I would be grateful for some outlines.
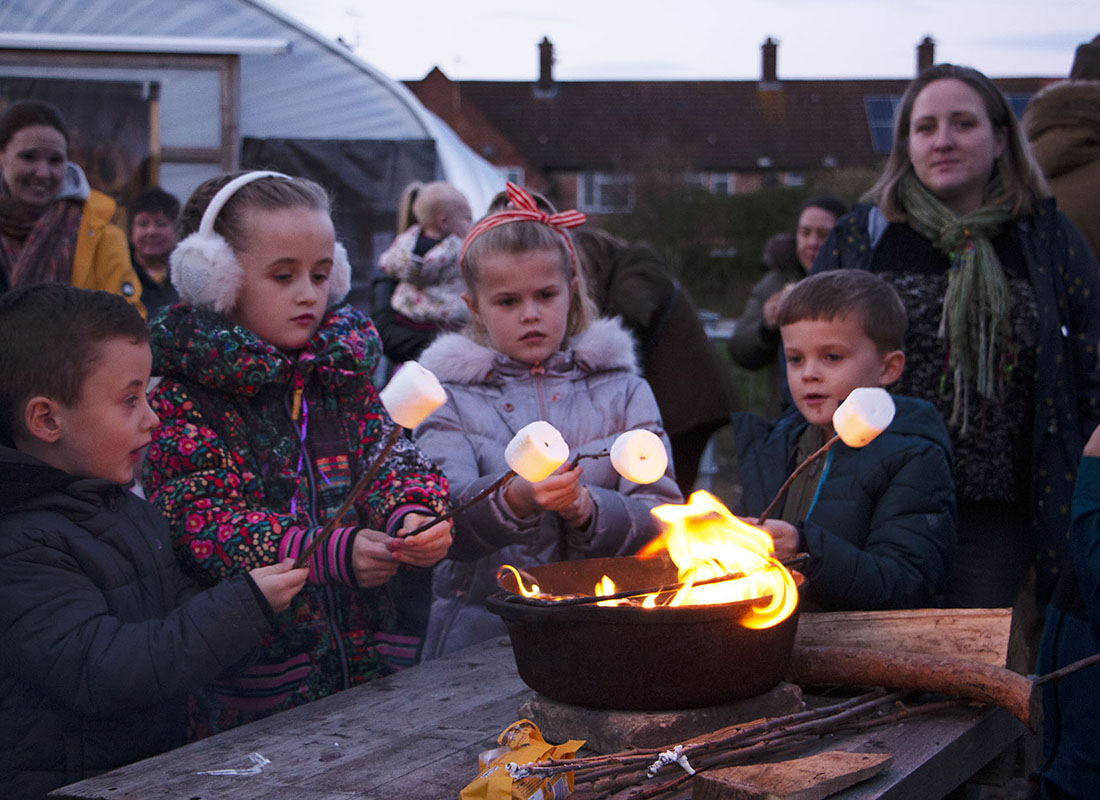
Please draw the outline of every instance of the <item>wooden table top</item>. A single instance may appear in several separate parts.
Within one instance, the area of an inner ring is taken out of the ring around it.
[[[517,674],[507,639],[491,641],[364,685],[55,791],[49,796],[58,800],[364,800],[374,799],[435,800],[454,797],[476,774],[478,753],[495,745],[495,737],[517,718],[520,704],[533,695]],[[933,716],[916,718],[851,736],[830,737],[806,751],[837,748],[892,753],[892,766],[874,778],[834,796],[838,800],[925,800],[941,797],[972,776],[1025,731],[1021,724],[1001,709],[961,708]],[[260,773],[246,776],[214,776],[198,774],[207,770],[248,769],[253,751],[270,760]]]

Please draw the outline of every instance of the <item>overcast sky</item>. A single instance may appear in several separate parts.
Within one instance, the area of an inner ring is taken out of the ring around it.
[[[928,34],[936,41],[936,59],[974,66],[992,76],[1063,76],[1068,72],[1076,46],[1100,34],[1100,1],[1084,0],[748,0],[458,0],[266,0],[327,37],[342,36],[359,55],[394,79],[420,79],[436,65],[455,79],[531,80],[538,76],[537,42],[547,35],[556,47],[555,77],[564,80],[605,79],[751,79],[760,76],[760,46],[769,35],[777,40],[779,78],[908,77],[915,71],[915,46]]]

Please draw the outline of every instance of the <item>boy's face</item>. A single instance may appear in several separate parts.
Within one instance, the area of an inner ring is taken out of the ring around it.
[[[832,415],[853,389],[861,387],[886,387],[899,378],[905,361],[901,350],[883,354],[864,331],[862,321],[855,313],[829,320],[803,320],[781,327],[789,388],[796,406],[809,423],[831,430]]]
[[[151,353],[147,343],[137,344],[124,338],[104,340],[97,348],[97,360],[82,385],[79,399],[73,408],[57,404],[54,412],[58,433],[47,458],[50,464],[75,476],[100,478],[123,484],[131,482],[142,450],[151,441],[151,433],[160,421],[147,402],[146,391],[151,369]]]
[[[135,214],[131,222],[130,237],[135,250],[140,257],[148,259],[167,258],[177,243],[174,221],[160,211],[142,211]]]

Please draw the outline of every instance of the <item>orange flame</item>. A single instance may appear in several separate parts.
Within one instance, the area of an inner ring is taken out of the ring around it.
[[[609,576],[605,575],[595,584],[594,596],[599,596],[615,594],[619,589]],[[619,604],[624,601],[616,600],[606,600],[597,603],[596,605],[603,606],[613,606]]]
[[[498,572],[498,581],[501,573],[505,570],[510,571],[514,576],[521,595],[525,597],[533,597],[541,594],[540,587],[536,584],[532,583],[530,590],[525,589],[522,577],[516,568],[507,564],[503,564]]]
[[[691,495],[686,505],[661,505],[651,512],[667,524],[666,531],[643,550],[641,555],[650,555],[666,550],[678,568],[679,580],[688,584],[679,590],[668,605],[703,605],[727,603],[758,598],[768,602],[753,605],[751,611],[740,622],[746,627],[756,629],[771,627],[785,619],[795,610],[798,600],[797,587],[790,573],[774,556],[774,543],[766,532],[737,518],[714,495],[698,490]],[[745,577],[698,586],[692,583],[738,572]]]

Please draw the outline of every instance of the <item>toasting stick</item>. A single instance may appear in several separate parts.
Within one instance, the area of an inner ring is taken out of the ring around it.
[[[294,563],[294,568],[304,567],[322,543],[330,536],[344,516],[375,477],[405,428],[412,430],[446,402],[446,392],[433,374],[417,362],[411,361],[403,364],[379,395],[380,400],[393,420],[397,423],[391,430],[385,444],[367,470],[346,497],[344,501],[306,548],[299,554]]]
[[[678,591],[687,586],[697,587],[746,578],[747,574],[743,572],[735,572],[698,580],[687,580],[655,587],[625,590],[609,594],[556,597],[541,597],[536,594],[531,595],[511,593],[503,599],[507,602],[540,606],[569,606],[595,604],[607,601]],[[808,553],[803,553],[778,562],[788,569],[799,566],[810,558]],[[501,572],[498,570],[498,586]]]
[[[505,459],[511,469],[475,496],[444,514],[429,520],[405,536],[416,535],[485,499],[517,474],[533,483],[543,480],[551,474],[568,459],[569,449],[561,435],[551,424],[543,420],[538,420],[523,427],[514,436],[505,448]]]

